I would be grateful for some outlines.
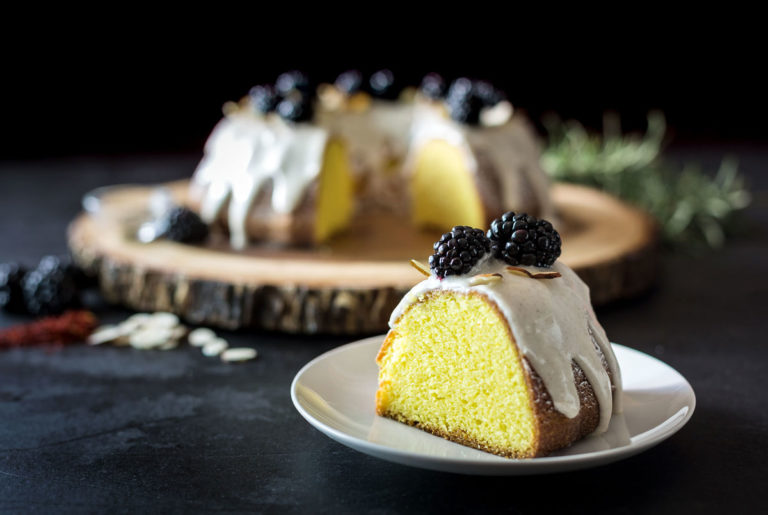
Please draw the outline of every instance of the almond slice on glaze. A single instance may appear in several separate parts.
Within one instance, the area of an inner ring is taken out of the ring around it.
[[[472,277],[469,282],[470,286],[487,285],[494,284],[501,281],[503,279],[502,275],[497,273],[491,274],[479,274]]]
[[[555,271],[549,272],[540,272],[532,273],[526,269],[518,267],[512,266],[507,266],[506,269],[507,272],[521,274],[526,276],[530,278],[539,279],[551,279],[561,277],[560,273]]]
[[[426,276],[430,276],[430,272],[428,267],[424,264],[416,260],[412,259],[410,261],[411,266],[417,270],[421,273]]]

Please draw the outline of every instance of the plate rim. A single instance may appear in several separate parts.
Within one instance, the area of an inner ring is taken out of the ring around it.
[[[684,427],[692,417],[696,407],[695,392],[687,379],[677,370],[662,360],[636,349],[615,343],[610,344],[631,354],[635,354],[651,360],[657,365],[667,369],[678,376],[691,398],[686,406],[646,432],[651,434],[637,443],[580,454],[519,459],[499,457],[498,461],[425,455],[390,447],[386,445],[358,438],[321,422],[309,413],[298,399],[297,387],[303,375],[317,363],[354,348],[382,342],[386,335],[380,334],[340,345],[317,356],[305,364],[296,374],[291,382],[290,393],[293,406],[310,425],[328,437],[356,451],[388,461],[419,468],[450,472],[457,472],[457,468],[465,469],[458,473],[494,475],[522,475],[560,472],[603,465],[633,456],[663,442]],[[681,417],[679,412],[686,408],[686,412]],[[675,418],[674,422],[663,427],[670,420]]]

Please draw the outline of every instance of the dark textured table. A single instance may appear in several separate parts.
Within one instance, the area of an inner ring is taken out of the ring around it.
[[[745,232],[729,241],[727,249],[699,256],[665,254],[659,288],[642,298],[600,309],[598,315],[612,340],[656,356],[677,369],[690,381],[697,395],[697,409],[690,423],[673,437],[647,452],[614,464],[579,472],[527,477],[474,477],[409,468],[360,454],[332,441],[308,425],[292,407],[288,388],[296,372],[311,358],[351,339],[332,337],[299,337],[260,333],[223,334],[234,344],[257,347],[259,360],[235,366],[202,356],[198,349],[184,346],[170,352],[148,352],[122,348],[75,345],[56,350],[33,348],[0,351],[0,512],[190,512],[230,511],[379,513],[476,511],[651,513],[760,513],[768,461],[768,350],[766,343],[768,188],[768,150],[760,147],[673,148],[674,158],[698,160],[713,168],[725,152],[737,155],[756,195],[745,217]],[[66,223],[78,212],[80,195],[92,188],[110,183],[162,181],[187,176],[196,162],[190,157],[82,159],[23,163],[0,163],[0,261],[21,260],[33,265],[42,254],[64,252]],[[129,312],[104,305],[98,312],[105,322],[123,320]],[[0,327],[22,320],[0,315]]]

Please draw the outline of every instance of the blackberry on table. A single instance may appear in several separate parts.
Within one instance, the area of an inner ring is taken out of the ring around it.
[[[207,225],[196,213],[187,208],[178,206],[168,211],[157,223],[157,235],[173,241],[188,243],[200,242],[206,239],[208,235],[209,229]]]
[[[561,238],[550,222],[523,213],[519,214],[510,211],[493,221],[487,234],[491,247],[491,252],[496,258],[501,259],[513,266],[523,265],[527,266],[550,267],[561,254]]]
[[[71,264],[66,260],[53,256],[46,256],[41,261],[38,267],[25,275],[21,284],[24,299],[25,309],[28,313],[36,316],[58,314],[67,309],[80,306],[80,299],[77,281],[71,272]]]
[[[22,286],[22,282],[27,272],[24,266],[17,263],[2,263],[0,266],[0,309],[13,313],[23,313],[26,311]]]
[[[435,252],[429,258],[430,269],[440,278],[455,275],[467,274],[473,266],[477,264],[482,257],[490,251],[490,242],[485,235],[482,230],[464,226],[455,226],[451,231],[442,235],[441,239],[436,242],[433,247]]]

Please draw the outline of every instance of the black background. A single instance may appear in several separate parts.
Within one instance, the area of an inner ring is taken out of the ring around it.
[[[2,141],[0,159],[23,159],[83,155],[119,155],[135,153],[200,152],[206,137],[220,116],[222,103],[242,97],[253,84],[273,81],[281,71],[300,67],[319,80],[332,80],[337,73],[353,67],[369,72],[387,66],[408,82],[418,83],[424,73],[435,70],[450,78],[463,75],[491,80],[506,91],[515,105],[524,109],[541,131],[541,116],[550,112],[580,120],[592,129],[600,129],[604,111],[620,112],[625,130],[643,130],[649,109],[665,111],[674,141],[704,143],[716,141],[763,143],[768,139],[766,88],[760,54],[763,43],[721,33],[721,28],[706,28],[673,41],[667,34],[679,35],[675,26],[663,29],[651,23],[634,29],[616,25],[611,31],[573,27],[564,34],[556,25],[541,25],[538,33],[521,36],[511,27],[466,32],[447,24],[445,32],[425,34],[406,26],[350,32],[349,26],[304,34],[281,26],[281,19],[265,30],[263,24],[248,25],[248,15],[213,13],[209,26],[186,26],[180,19],[119,28],[96,23],[79,26],[36,27],[22,38],[4,35],[5,77],[2,81]]]

